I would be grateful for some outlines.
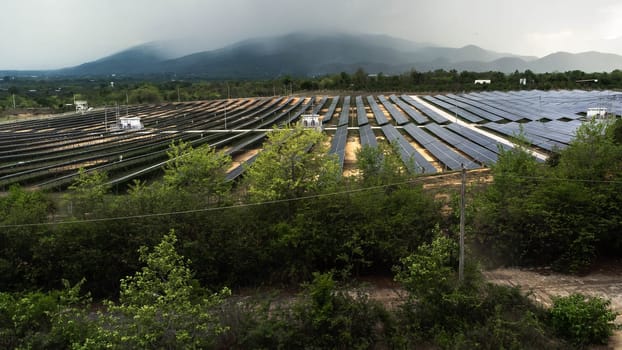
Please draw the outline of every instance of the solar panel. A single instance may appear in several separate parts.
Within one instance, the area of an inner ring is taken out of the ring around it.
[[[450,122],[447,118],[432,109],[426,105],[422,103],[407,95],[402,95],[401,98],[407,103],[415,107],[426,115],[435,122],[439,124],[446,124]]]
[[[362,146],[378,147],[377,146],[377,142],[376,137],[370,125],[368,124],[359,127],[359,132],[360,142]]]
[[[244,162],[240,164],[235,168],[233,170],[226,174],[225,179],[225,181],[232,181],[236,179],[243,174],[245,170],[253,164],[256,160],[259,153],[257,153],[250,158]]]
[[[496,153],[499,153],[499,146],[506,150],[512,149],[511,147],[504,144],[500,143],[494,139],[487,136],[475,130],[462,126],[458,124],[452,123],[446,127],[459,135],[460,135],[474,142],[479,145],[488,149]]]
[[[454,151],[439,140],[413,124],[408,124],[404,126],[404,130],[415,139],[414,140],[427,150],[437,159],[451,170],[460,170],[463,165],[468,169],[473,169],[481,167],[478,164]]]
[[[387,118],[384,114],[380,109],[375,100],[373,96],[367,96],[367,100],[369,105],[372,110],[373,113],[376,121],[378,125],[383,125],[388,123],[389,122]]]
[[[333,98],[332,102],[322,120],[322,123],[327,123],[332,120],[332,118],[337,106],[340,99],[340,98],[341,97],[337,96]]]
[[[381,127],[385,135],[389,141],[397,146],[400,157],[408,170],[412,173],[416,174],[419,173],[431,174],[437,172],[436,168],[423,157],[399,132],[392,124],[386,124]]]
[[[393,119],[398,125],[402,125],[408,123],[409,121],[407,117],[391,103],[387,100],[385,96],[381,95],[382,96],[378,96],[378,98],[385,108],[390,114]]]
[[[414,108],[407,104],[396,96],[395,95],[391,95],[390,97],[391,101],[392,101],[396,104],[411,118],[418,124],[424,124],[429,122],[429,119],[414,109]]]
[[[443,127],[436,124],[430,124],[425,127],[428,130],[444,141],[482,164],[489,165],[495,163],[497,160],[497,154],[494,152],[467,139]]]
[[[368,121],[367,115],[363,101],[361,96],[357,96],[355,100],[356,100],[357,118],[358,126],[362,126],[363,125],[368,124],[369,120]]]
[[[434,104],[446,110],[450,113],[457,117],[465,119],[472,123],[481,123],[484,119],[457,106],[457,104],[449,99],[442,95],[433,96],[423,96],[423,98],[429,102]]]
[[[328,97],[327,96],[323,96],[319,103],[313,107],[312,114],[318,114],[323,107],[327,101]],[[313,99],[312,100],[313,102]]]
[[[348,125],[349,120],[350,106],[351,97],[347,95],[344,99],[340,115],[339,121],[337,126]]]
[[[338,127],[333,138],[331,143],[331,147],[328,154],[336,154],[338,157],[338,164],[341,170],[343,170],[343,166],[345,158],[345,151],[347,139],[347,131],[348,133],[347,124],[342,126]]]

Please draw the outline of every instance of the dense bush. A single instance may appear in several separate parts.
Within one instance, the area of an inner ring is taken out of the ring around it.
[[[398,312],[399,322],[402,326],[403,338],[410,348],[426,342],[445,349],[470,349],[474,348],[493,349],[505,348],[520,349],[564,348],[562,343],[548,337],[549,333],[544,322],[545,312],[531,303],[518,289],[492,285],[484,282],[476,265],[472,264],[466,265],[464,282],[458,280],[456,270],[456,258],[457,248],[454,241],[442,236],[437,238],[430,244],[424,244],[413,254],[403,259],[397,274],[397,278],[408,292],[408,299]]]
[[[622,168],[622,146],[614,137],[621,123],[610,125],[597,122],[585,123],[577,132],[577,137],[568,148],[560,152],[555,162],[537,163],[523,147],[501,152],[498,163],[492,166],[494,181],[482,195],[476,198],[473,206],[472,227],[476,243],[500,263],[531,265],[549,265],[559,271],[572,272],[587,271],[596,258],[610,255],[621,256],[622,238],[619,234],[622,222],[619,210]]]
[[[370,349],[391,340],[387,338],[394,326],[392,316],[378,303],[373,301],[362,291],[356,293],[337,287],[332,274],[319,274],[315,273],[313,279],[296,298],[290,301],[286,299],[278,301],[270,307],[261,307],[255,306],[251,308],[238,304],[223,311],[224,324],[228,325],[228,331],[219,338],[221,348],[254,349],[258,348],[273,349],[303,348],[308,349]]]
[[[587,297],[581,294],[573,294],[566,297],[553,297],[553,305],[550,311],[550,321],[557,334],[577,345],[598,344],[606,344],[616,327],[613,322],[618,314],[610,310],[611,301],[596,297]]]

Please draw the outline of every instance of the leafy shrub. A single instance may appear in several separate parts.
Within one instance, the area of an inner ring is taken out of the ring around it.
[[[80,289],[83,281],[72,287],[65,281],[65,289],[61,291],[19,293],[21,294],[0,293],[0,349],[61,349],[68,348],[73,341],[82,337],[88,332],[88,324],[84,321],[82,309],[90,301],[88,296],[79,296]]]
[[[370,300],[364,292],[353,293],[338,288],[331,273],[321,274],[315,272],[313,281],[305,286],[304,291],[292,302],[281,300],[275,303],[257,304],[242,302],[231,305],[221,313],[221,323],[227,327],[227,331],[219,336],[217,348],[262,349],[369,349],[392,341],[390,337],[395,327],[392,317],[381,305]]]
[[[606,344],[616,327],[614,323],[617,314],[609,309],[611,301],[596,297],[588,297],[578,293],[565,297],[559,297],[553,298],[553,306],[550,311],[550,321],[557,334],[577,345],[598,344]]]

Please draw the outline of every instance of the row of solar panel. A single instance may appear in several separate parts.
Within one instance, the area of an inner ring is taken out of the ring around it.
[[[429,174],[437,172],[437,169],[417,151],[411,143],[407,141],[399,131],[391,124],[384,124],[381,128],[388,141],[395,145],[405,166],[408,168],[411,173]]]

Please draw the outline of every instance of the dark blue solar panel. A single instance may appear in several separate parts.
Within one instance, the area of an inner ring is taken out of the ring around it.
[[[500,152],[499,151],[499,146],[506,150],[512,149],[511,147],[504,144],[500,143],[494,139],[482,134],[479,132],[458,124],[452,123],[447,126],[447,128],[460,135],[474,142],[479,145],[488,149],[496,153]]]
[[[367,124],[360,127],[359,128],[360,142],[362,146],[378,147],[377,146],[377,142],[376,137],[370,125],[368,124]]]
[[[426,115],[435,122],[439,124],[446,124],[450,122],[447,118],[432,109],[426,105],[418,101],[407,95],[402,95],[401,98],[406,102],[411,105],[415,107]]]
[[[331,121],[334,113],[338,104],[339,100],[340,100],[339,96],[337,96],[333,98],[332,102],[322,120],[323,123],[327,123]]]
[[[459,117],[467,120],[472,123],[479,123],[483,121],[482,118],[464,109],[457,106],[456,102],[449,99],[442,95],[433,96],[423,96],[423,98],[429,102],[434,104],[444,109],[449,113],[453,115],[457,118]]]
[[[437,172],[436,168],[423,157],[399,132],[392,124],[386,124],[381,127],[386,137],[391,143],[396,145],[402,161],[410,172],[415,174],[419,173],[420,174],[424,173],[429,174],[435,173]]]
[[[430,124],[425,127],[427,129],[441,139],[453,147],[466,154],[480,163],[487,165],[494,164],[497,160],[497,154],[494,152],[467,139],[443,127],[436,124]]]
[[[374,115],[376,121],[378,125],[383,125],[388,123],[389,122],[386,116],[385,115],[380,109],[375,100],[373,96],[367,96],[367,100],[370,107],[371,108]]]
[[[341,170],[343,170],[343,166],[345,158],[345,151],[347,139],[347,131],[348,133],[347,124],[342,126],[338,127],[333,138],[331,143],[331,147],[328,154],[336,154],[338,158],[338,164]]]
[[[338,124],[338,126],[347,125],[348,125],[350,113],[350,107],[351,97],[347,95],[344,99],[342,107]]]
[[[423,130],[413,124],[408,124],[404,126],[404,130],[415,139],[415,141],[427,150],[437,159],[451,170],[460,170],[463,165],[468,169],[473,169],[481,167],[478,164],[454,151],[435,137],[427,133]]]
[[[393,119],[398,125],[402,125],[407,123],[410,122],[406,116],[391,103],[387,100],[385,96],[381,95],[382,96],[378,96],[378,98],[385,108],[390,114]]]
[[[391,95],[390,97],[391,101],[392,101],[396,104],[411,118],[418,124],[424,124],[429,122],[429,119],[417,111],[412,107],[396,96],[395,95]]]
[[[361,126],[369,123],[369,121],[367,117],[367,112],[366,112],[362,97],[361,96],[357,96],[355,100],[356,100],[357,118],[358,126]]]

